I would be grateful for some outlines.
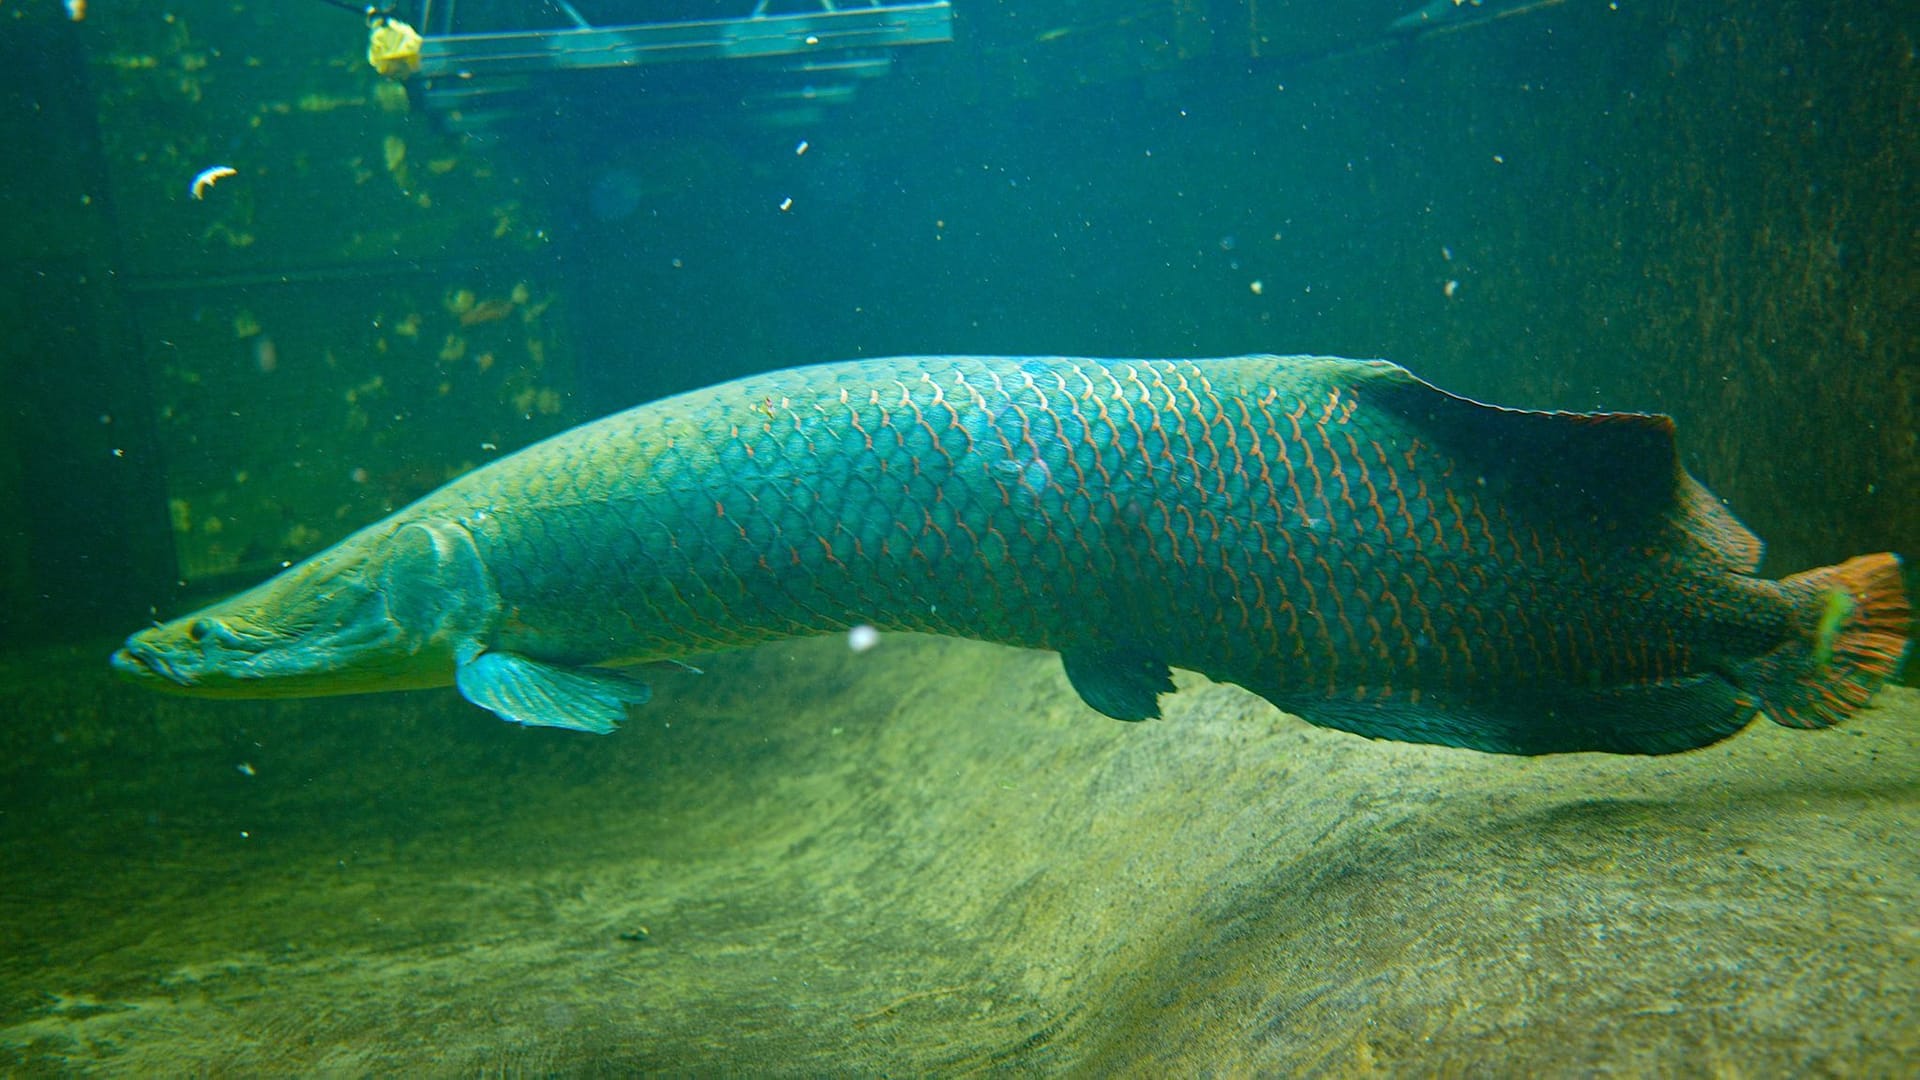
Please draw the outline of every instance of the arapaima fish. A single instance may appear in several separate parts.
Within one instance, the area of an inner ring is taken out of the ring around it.
[[[1755,577],[1761,543],[1680,466],[1667,416],[1536,412],[1490,407],[1443,392],[1389,363],[1252,355],[1211,361],[908,356],[783,370],[672,397],[584,425],[474,471],[247,592],[129,638],[113,664],[145,683],[196,694],[265,698],[454,685],[469,700],[515,722],[606,732],[648,693],[632,665],[865,625],[1059,651],[1071,684],[1094,710],[1125,721],[1155,717],[1173,665],[1241,686],[1314,723],[1370,736],[1520,754],[1584,751],[1660,754],[1708,745],[1739,730],[1758,712],[1787,727],[1824,728],[1862,707],[1903,659],[1910,619],[1895,555],[1871,555],[1775,581]]]

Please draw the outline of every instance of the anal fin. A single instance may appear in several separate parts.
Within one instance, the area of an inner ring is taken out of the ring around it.
[[[1707,674],[1659,683],[1634,684],[1586,691],[1573,690],[1496,693],[1471,697],[1380,695],[1370,699],[1263,694],[1274,704],[1313,723],[1377,739],[1443,745],[1499,754],[1532,755],[1580,752],[1651,755],[1676,753],[1711,745],[1743,729],[1756,713],[1756,701],[1719,675]]]
[[[530,726],[550,726],[602,734],[612,732],[625,717],[625,706],[645,703],[652,695],[645,683],[612,669],[561,667],[508,652],[485,652],[456,667],[456,687],[469,702],[487,709],[507,721]]]
[[[1176,690],[1168,665],[1146,651],[1126,647],[1065,650],[1060,654],[1067,677],[1076,691],[1089,706],[1107,716],[1124,721],[1138,721],[1160,717],[1157,695]]]

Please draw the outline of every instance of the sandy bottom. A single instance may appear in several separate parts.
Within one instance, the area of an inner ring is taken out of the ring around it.
[[[1187,676],[1164,721],[1123,726],[1079,705],[1052,656],[936,639],[892,638],[860,657],[830,639],[712,659],[704,676],[660,672],[656,700],[613,737],[512,728],[442,692],[282,703],[203,702],[150,696],[107,679],[102,652],[0,661],[0,699],[11,704],[0,748],[0,1068],[10,1073],[385,1074],[724,1072],[811,1074],[960,1072],[1887,1075],[1912,1072],[1920,1052],[1920,692],[1893,689],[1843,729],[1807,733],[1760,724],[1723,745],[1673,758],[1517,758],[1381,743],[1308,727],[1240,691]]]

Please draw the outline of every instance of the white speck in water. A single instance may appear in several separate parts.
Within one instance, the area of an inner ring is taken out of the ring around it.
[[[848,634],[848,644],[851,650],[858,654],[869,650],[879,643],[879,631],[870,625],[860,624],[851,628]]]
[[[236,766],[237,771],[246,776],[251,777],[256,775],[256,771],[250,763],[242,762]]]

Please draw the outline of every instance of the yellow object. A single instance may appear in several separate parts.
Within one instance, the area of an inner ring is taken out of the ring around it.
[[[416,73],[420,67],[421,35],[407,24],[393,19],[382,19],[372,25],[368,49],[368,62],[379,74],[389,78],[404,79]]]

